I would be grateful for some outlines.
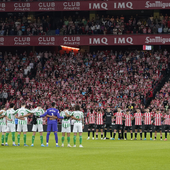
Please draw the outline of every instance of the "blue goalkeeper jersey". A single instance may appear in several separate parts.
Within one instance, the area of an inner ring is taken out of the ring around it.
[[[42,115],[39,117],[45,117],[47,115],[53,116],[57,116],[59,119],[63,119],[65,117],[61,117],[59,113],[59,110],[54,108],[51,108],[47,109],[47,111]],[[53,120],[50,120],[48,116],[47,121],[48,125],[50,123],[52,123],[56,122],[57,124],[57,119]]]

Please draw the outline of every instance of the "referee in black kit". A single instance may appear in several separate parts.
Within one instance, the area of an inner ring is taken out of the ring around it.
[[[110,109],[110,106],[108,106],[106,111],[105,112],[104,116],[103,114],[103,119],[105,119],[104,132],[104,140],[109,139],[109,138],[106,138],[107,130],[109,127],[110,134],[110,140],[112,137],[112,120],[113,114]]]

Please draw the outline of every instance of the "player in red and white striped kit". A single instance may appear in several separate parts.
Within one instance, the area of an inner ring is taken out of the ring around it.
[[[164,120],[165,124],[164,126],[165,132],[165,141],[167,141],[167,132],[169,131],[170,133],[170,110],[169,108],[167,112],[166,115],[164,115],[165,122]]]
[[[160,131],[160,137],[162,141],[162,130],[161,121],[163,116],[160,112],[158,108],[156,111],[156,112],[153,117],[154,118],[155,130],[155,139],[153,140],[156,140],[157,135],[157,131]]]
[[[98,109],[98,112],[96,112],[96,126],[97,124],[96,131],[96,141],[98,138],[98,132],[100,128],[101,134],[101,141],[103,138],[103,117],[104,113],[102,113],[101,109]]]
[[[134,113],[135,125],[135,140],[137,140],[137,134],[139,128],[140,136],[140,140],[142,140],[142,120],[143,116],[140,110],[141,109],[136,109],[137,111],[137,113]]]
[[[144,126],[145,124],[144,129],[144,138],[145,136],[144,140],[146,140],[147,130],[151,131],[150,132],[150,140],[152,140],[152,120],[153,116],[151,112],[149,112],[149,109],[146,109],[146,113],[143,114],[144,122]]]
[[[94,112],[92,108],[90,111],[90,112],[87,113],[87,117],[88,131],[88,136],[87,140],[91,139],[90,138],[90,131],[92,130],[93,135],[92,139],[94,140],[95,125],[95,113],[96,115],[95,110]]]
[[[133,140],[132,126],[132,121],[133,117],[130,113],[130,110],[127,110],[125,116],[124,114],[125,122],[125,139],[123,140],[127,140],[127,131],[130,130],[131,136],[131,140]]]
[[[115,112],[114,116],[116,119],[115,127],[114,132],[114,134],[112,140],[115,140],[115,138],[117,130],[118,130],[119,134],[118,136],[118,140],[120,140],[120,135],[122,130],[122,126],[123,124],[122,119],[124,115],[121,109],[119,108],[118,107],[116,114]]]

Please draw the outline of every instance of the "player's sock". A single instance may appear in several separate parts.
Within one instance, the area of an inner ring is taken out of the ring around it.
[[[101,138],[103,138],[103,133],[101,133]]]
[[[14,145],[15,143],[15,132],[12,132],[12,139]]]
[[[115,138],[116,134],[116,132],[114,132],[113,138]]]
[[[140,132],[140,138],[142,138],[142,132]]]
[[[88,137],[90,137],[90,130],[88,130]]]
[[[162,135],[160,137],[162,140]]]
[[[74,145],[76,145],[76,136],[74,136],[73,139]]]
[[[34,144],[35,136],[32,136],[32,144]],[[40,135],[40,137],[41,137],[41,136]]]
[[[50,132],[47,132],[46,139],[46,143],[48,143],[49,139]]]
[[[147,132],[144,132],[144,136],[146,139]]]
[[[150,132],[150,138],[152,138],[152,132]]]
[[[155,138],[156,140],[156,135]]]
[[[137,132],[135,132],[135,137],[137,140]]]
[[[18,144],[20,144],[20,135],[18,133],[17,137],[18,141]]]
[[[96,131],[96,138],[98,138],[98,133]]]
[[[167,131],[165,131],[165,138],[167,138]]]
[[[110,130],[110,136],[112,139],[112,130]]]
[[[94,135],[95,131],[92,131],[93,137],[94,139]]]
[[[125,139],[127,139],[127,133],[125,133]]]
[[[58,142],[58,137],[57,133],[54,133],[55,137],[55,140],[57,144]]]
[[[25,133],[23,138],[24,140],[24,144],[26,144],[26,134]]]
[[[133,133],[131,133],[131,140],[133,137]]]
[[[2,144],[4,143],[4,136],[3,134],[1,138]]]
[[[121,133],[121,131],[118,135],[119,140],[120,139]]]
[[[63,135],[61,139],[63,145],[65,138]]]
[[[107,130],[105,130],[104,133],[104,137],[106,137]]]
[[[70,137],[67,137],[67,141],[69,145],[70,143]]]
[[[82,136],[79,136],[79,140],[81,146],[82,143]]]
[[[6,133],[5,140],[6,144],[8,140],[8,137],[9,133]]]
[[[40,136],[40,139],[42,145],[43,143],[43,136]]]

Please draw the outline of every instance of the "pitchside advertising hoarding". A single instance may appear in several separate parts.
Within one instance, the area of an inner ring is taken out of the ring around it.
[[[97,46],[120,45],[170,45],[170,35],[168,34],[161,34],[159,35],[116,35],[107,35],[89,36],[85,35],[79,36],[73,36],[75,35],[69,36],[1,36],[0,39],[0,46],[58,46],[62,45],[69,46],[79,46],[84,45],[93,46]]]
[[[37,11],[78,11],[82,10],[86,11],[93,10],[136,10],[143,9],[141,10],[150,9],[170,9],[170,0],[156,1],[150,0],[152,1],[142,0],[130,0],[132,1],[126,0],[121,0],[119,1],[79,1],[81,2],[76,1],[54,2],[1,2],[0,5],[0,11],[3,12],[18,12]]]

